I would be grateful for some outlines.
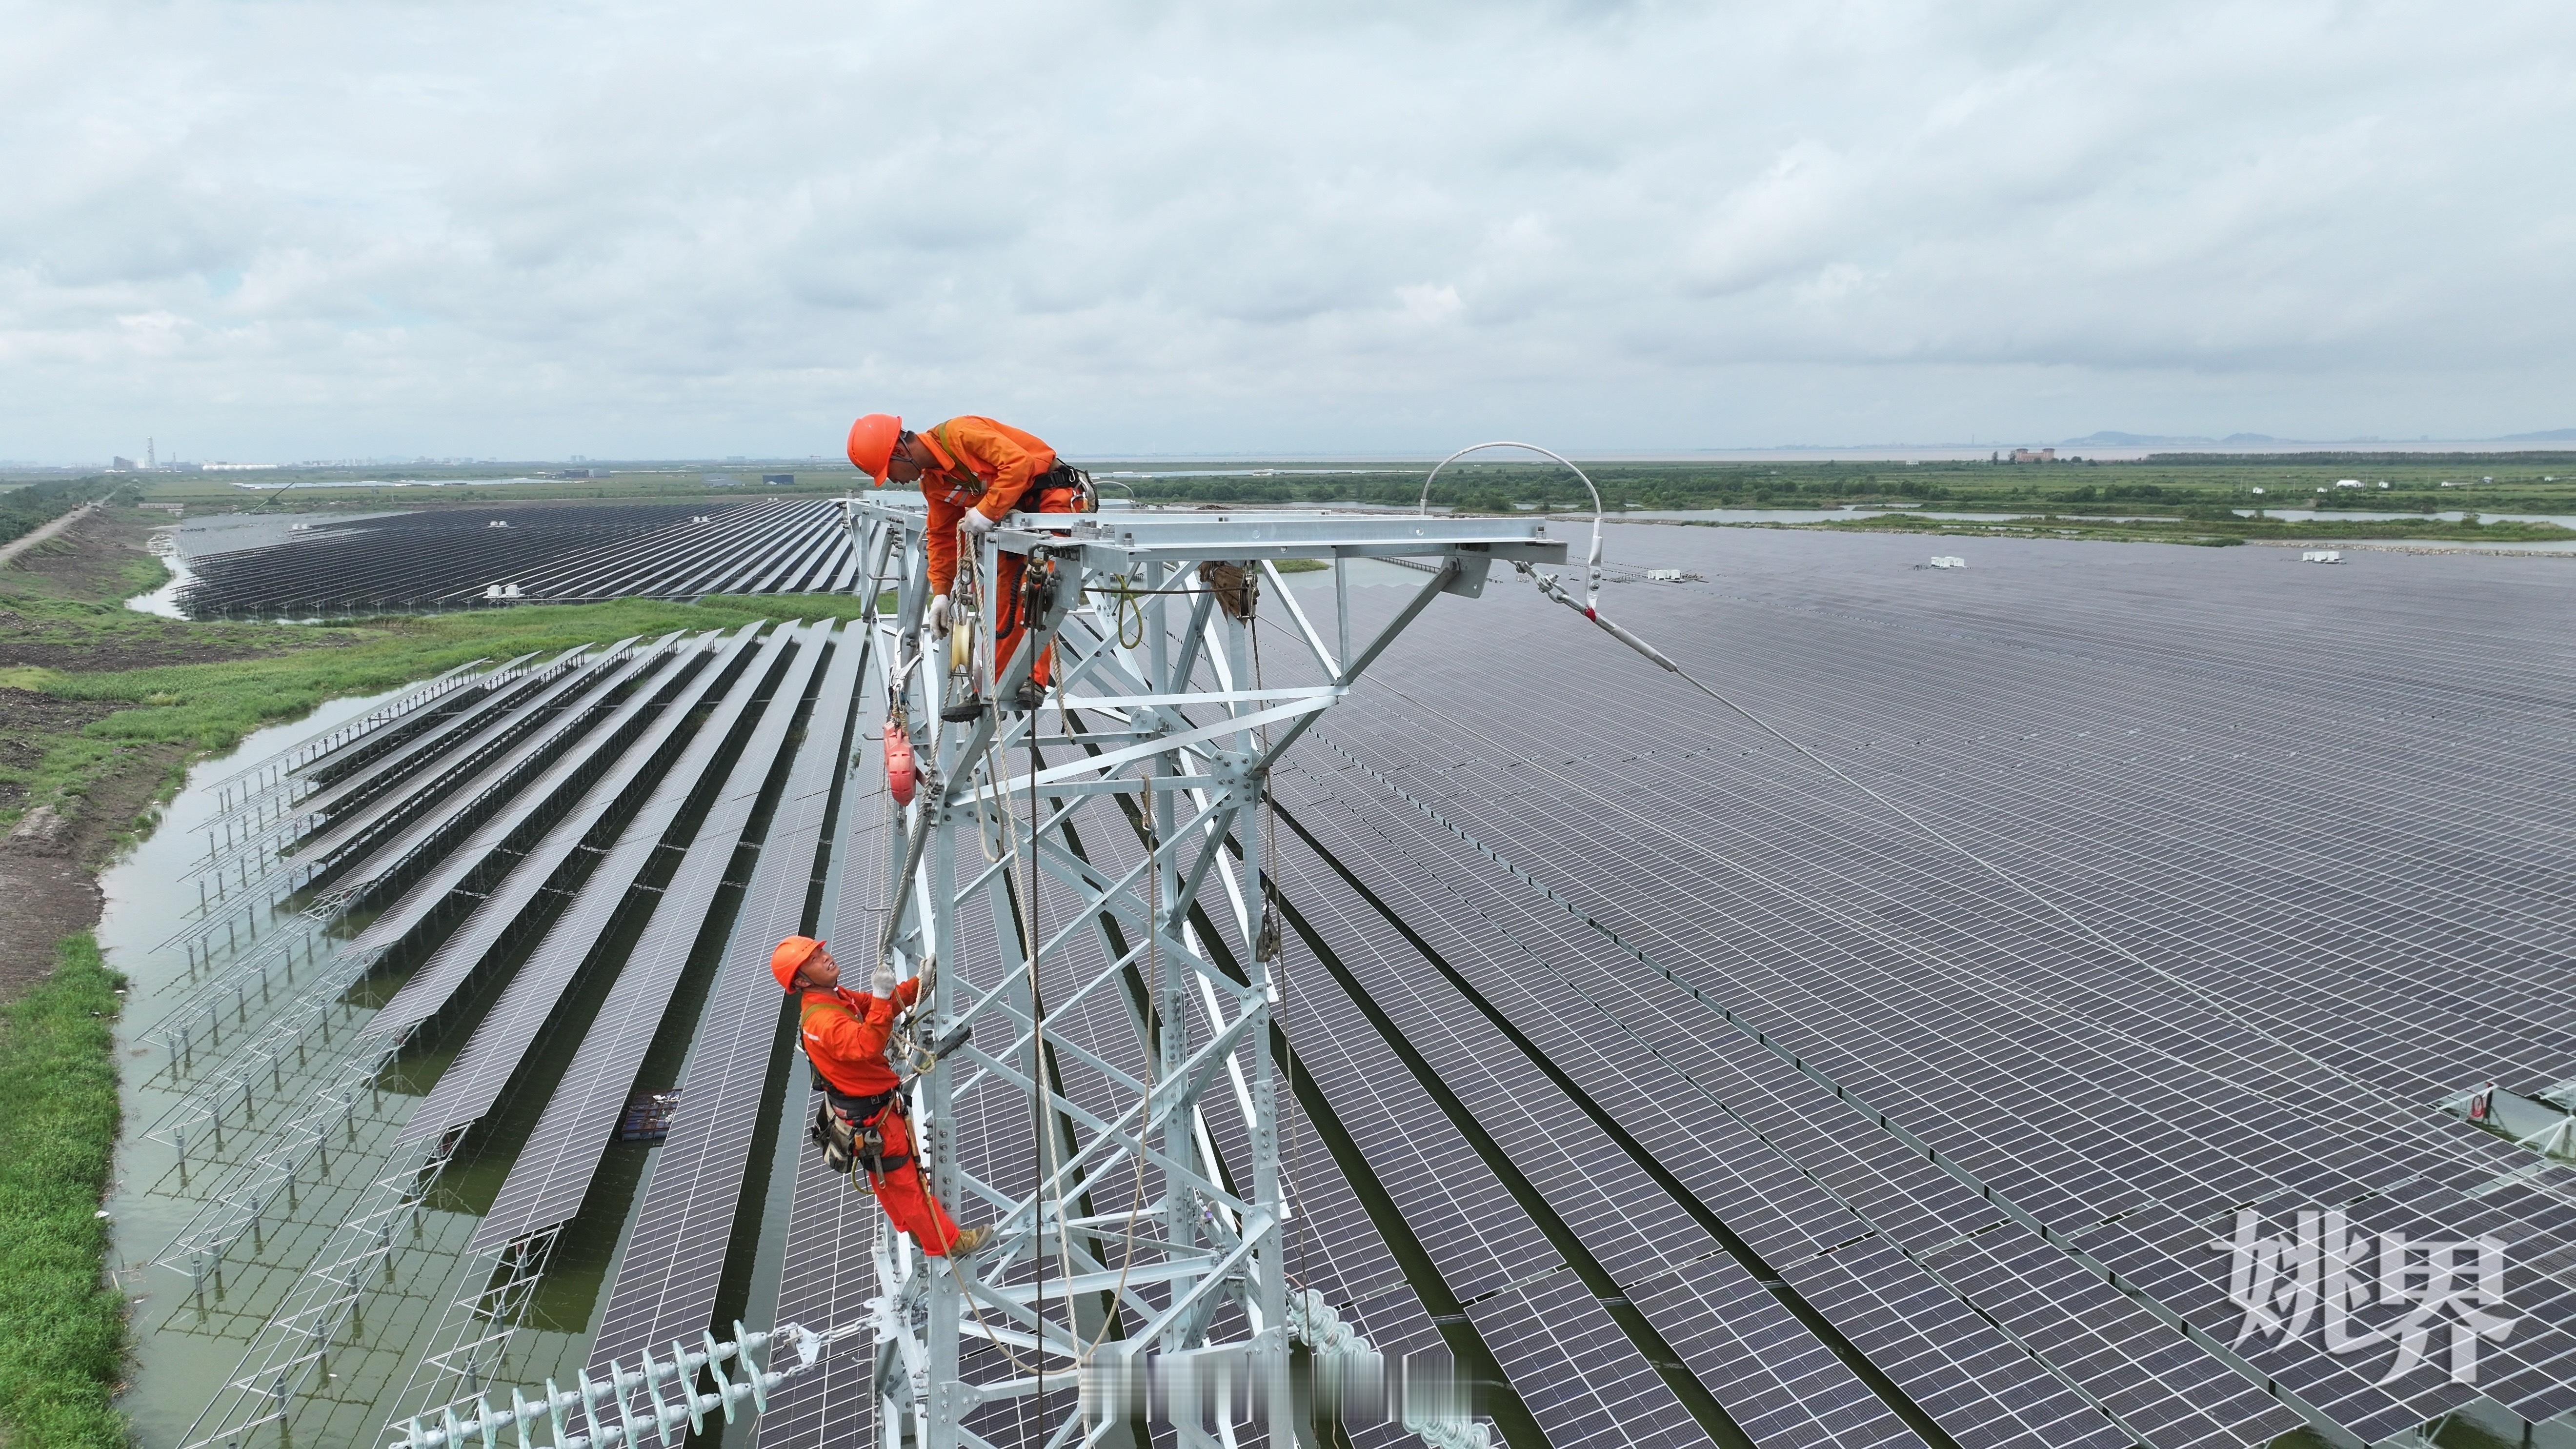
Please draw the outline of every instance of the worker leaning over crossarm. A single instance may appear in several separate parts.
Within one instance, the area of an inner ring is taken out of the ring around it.
[[[920,1177],[900,1081],[887,1058],[893,1016],[918,999],[918,977],[896,984],[889,966],[880,965],[870,993],[861,995],[840,987],[836,963],[819,939],[790,935],[773,949],[772,970],[784,990],[800,993],[800,1035],[804,1051],[827,1087],[827,1110],[841,1121],[840,1140],[853,1144],[852,1157],[866,1169],[871,1188],[890,1221],[929,1255],[966,1257],[983,1248],[993,1236],[989,1226],[960,1231]]]
[[[1053,449],[1038,437],[983,416],[954,417],[923,432],[906,431],[897,415],[872,414],[858,418],[848,434],[847,453],[854,466],[877,482],[918,483],[928,503],[927,551],[932,600],[929,623],[944,634],[953,616],[951,592],[957,568],[961,534],[978,540],[1005,514],[1033,500],[1036,513],[1076,512],[1080,489],[1072,469],[1061,466]],[[1019,554],[1003,553],[991,597],[984,602],[999,624],[993,666],[997,674],[1011,660],[1026,626],[1018,595],[1024,560]],[[1041,654],[1016,707],[1033,709],[1051,679],[1050,659]]]

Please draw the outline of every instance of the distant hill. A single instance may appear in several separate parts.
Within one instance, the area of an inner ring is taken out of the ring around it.
[[[2172,445],[2204,444],[2213,441],[2205,437],[2194,437],[2134,434],[2125,432],[2104,430],[2083,437],[2061,440],[2060,447]]]
[[[2551,430],[2510,435],[2490,440],[2500,442],[2576,442],[2576,428],[2563,428]]]
[[[2103,430],[2084,437],[2064,440],[2060,447],[2105,446],[2123,447],[2138,446],[2183,446],[2256,443],[2271,443],[2281,441],[2268,435],[2245,433],[2232,434],[2220,440],[2205,436],[2149,435]]]

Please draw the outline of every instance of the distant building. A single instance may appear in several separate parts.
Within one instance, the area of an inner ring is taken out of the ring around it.
[[[587,468],[571,468],[561,470],[552,475],[557,478],[564,479],[586,479],[594,476],[594,470]]]
[[[130,472],[136,470],[136,465],[133,460],[122,456],[113,456],[110,471],[119,472]]]
[[[765,473],[760,477],[764,485],[781,486],[792,486],[795,482],[795,475],[791,473]]]
[[[2037,449],[2016,448],[2011,455],[2010,461],[2014,463],[2042,463],[2056,461],[2056,453],[2053,447]]]
[[[739,480],[731,475],[722,473],[707,473],[702,475],[702,481],[705,485],[715,487],[732,487],[739,486]]]

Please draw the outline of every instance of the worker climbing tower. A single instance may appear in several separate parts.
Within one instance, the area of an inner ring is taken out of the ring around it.
[[[875,1390],[888,1444],[1083,1443],[1076,1415],[1142,1414],[1150,1381],[1158,1417],[1252,1419],[1289,1444],[1291,1333],[1304,1332],[1282,1248],[1296,1205],[1283,1171],[1275,1026],[1279,925],[1264,896],[1270,833],[1261,807],[1271,766],[1439,594],[1478,595],[1493,564],[1562,562],[1567,548],[1538,520],[1263,512],[1012,514],[969,552],[951,638],[927,634],[926,514],[917,501],[882,495],[847,500],[866,591],[893,611],[871,620],[897,775],[902,811],[887,840],[880,948],[898,976],[922,975],[926,989],[909,1031],[915,1120],[937,1196],[964,1222],[992,1222],[997,1240],[961,1268],[924,1258],[892,1232],[879,1250]],[[1355,624],[1351,575],[1372,568],[1401,582],[1401,605]],[[1055,692],[1034,712],[1010,707],[1048,650]],[[1278,563],[1325,561],[1331,585],[1291,592]],[[989,597],[1004,553],[1028,560],[1015,598]],[[997,661],[992,646],[1024,620],[1026,641]]]

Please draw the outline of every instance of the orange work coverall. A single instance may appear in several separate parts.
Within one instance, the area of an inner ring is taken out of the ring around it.
[[[994,522],[1021,505],[1033,482],[1055,468],[1057,454],[1042,439],[989,418],[964,414],[919,433],[937,460],[936,468],[923,470],[919,485],[928,503],[928,566],[933,593],[949,594],[958,564],[956,525],[969,505]],[[1019,554],[1000,554],[998,576],[984,606],[995,620],[1012,620],[1014,627],[996,639],[995,679],[1011,659],[1025,629],[1016,597],[1025,561]],[[1073,512],[1073,491],[1068,488],[1043,488],[1032,511],[1055,513]],[[1051,680],[1050,660],[1043,656],[1034,664],[1031,679],[1042,688]]]
[[[859,1124],[875,1128],[883,1140],[882,1170],[869,1170],[869,1184],[887,1218],[931,1256],[944,1256],[960,1231],[922,1181],[906,1119],[898,1104],[899,1079],[885,1059],[893,1015],[918,999],[919,979],[903,981],[890,998],[837,989],[806,989],[800,1001],[800,1035],[808,1059],[837,1092],[850,1097],[886,1099]]]

